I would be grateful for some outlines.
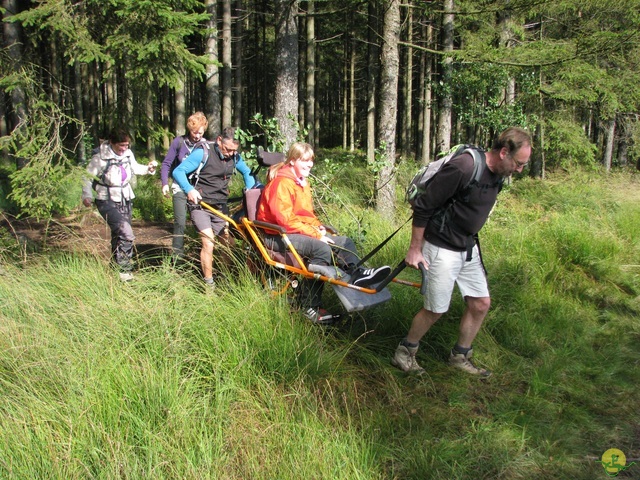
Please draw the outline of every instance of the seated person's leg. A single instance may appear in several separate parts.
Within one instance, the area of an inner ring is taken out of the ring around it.
[[[328,235],[334,242],[335,247],[334,250],[339,260],[339,266],[350,273],[353,269],[360,259],[357,254],[356,246],[351,238],[344,236]]]
[[[298,289],[297,301],[300,307],[305,308],[311,308],[317,310],[321,307],[322,301],[322,295],[324,287],[324,282],[312,279],[303,278],[300,282]]]
[[[300,282],[295,300],[305,316],[314,323],[323,324],[330,324],[340,317],[340,315],[334,315],[321,308],[324,285],[323,281],[307,278],[303,278]],[[322,241],[305,235],[293,234],[289,234],[288,237],[298,254],[311,264],[328,266],[333,264],[332,259],[332,252],[330,247]],[[285,253],[286,249],[284,243],[279,236],[265,236],[265,244],[270,248]]]
[[[290,234],[288,237],[296,251],[310,263],[318,265],[333,265],[332,256],[332,252],[330,246],[323,242],[315,238],[304,235],[296,234]]]
[[[335,251],[342,264],[341,266],[351,275],[350,283],[362,287],[367,287],[379,283],[387,277],[391,272],[390,266],[384,266],[376,268],[359,268],[356,272],[355,267],[360,260],[357,254],[355,244],[349,237],[341,236],[336,236],[330,235],[331,239],[335,241]]]

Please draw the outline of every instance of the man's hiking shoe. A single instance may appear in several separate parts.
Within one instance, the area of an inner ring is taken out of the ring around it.
[[[326,310],[321,308],[314,308],[310,307],[303,311],[303,315],[314,324],[323,325],[330,325],[334,323],[341,318],[341,315],[332,314]]]
[[[363,288],[380,282],[386,278],[391,272],[391,267],[387,266],[383,266],[378,268],[360,269],[353,273],[350,280],[350,283]]]
[[[415,357],[419,347],[407,347],[401,343],[397,348],[391,362],[392,365],[408,373],[423,374],[425,371],[417,362]]]
[[[470,374],[478,376],[482,378],[488,378],[493,374],[489,370],[475,366],[471,359],[473,353],[473,349],[470,349],[466,354],[458,353],[453,350],[451,351],[449,359],[449,364]]]
[[[203,278],[205,289],[207,292],[211,292],[215,290],[216,286],[215,280],[212,278]]]
[[[120,272],[119,275],[119,279],[123,282],[128,282],[134,279],[134,275],[130,272]]]

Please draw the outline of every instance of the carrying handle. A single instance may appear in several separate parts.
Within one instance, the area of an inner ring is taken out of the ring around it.
[[[383,289],[407,266],[406,262],[403,259],[398,265],[382,282],[378,284],[376,288],[376,292],[379,292]],[[427,284],[427,269],[422,261],[419,265],[422,276],[422,280],[421,285],[420,292],[423,296],[426,292]]]
[[[424,295],[426,294],[428,277],[427,278],[428,271],[426,270],[428,270],[424,263],[420,262],[422,263],[419,263],[419,268],[421,272],[422,278],[421,286],[420,291],[421,294]]]

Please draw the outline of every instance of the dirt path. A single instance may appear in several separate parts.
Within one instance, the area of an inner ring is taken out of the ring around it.
[[[31,219],[16,219],[4,215],[0,216],[0,235],[6,239],[13,239],[29,252],[55,249],[59,251],[78,252],[84,252],[108,259],[110,254],[110,229],[95,209],[82,211],[63,218],[55,218],[48,223]],[[147,258],[157,258],[165,254],[169,254],[171,249],[171,237],[172,227],[171,223],[159,223],[135,220],[132,225],[136,238],[135,243],[138,255]]]
[[[29,252],[37,252],[51,250],[74,252],[83,252],[109,259],[110,253],[110,232],[108,227],[95,209],[81,208],[68,216],[52,219],[49,223],[32,219],[16,219],[0,212],[0,249],[14,241]],[[172,226],[171,222],[161,223],[137,220],[132,223],[136,238],[135,243],[138,256],[147,263],[152,263],[171,252],[171,238]],[[612,175],[605,178],[608,183],[607,190],[613,198],[622,201],[640,201],[640,176]],[[185,237],[188,255],[193,257],[194,262],[198,264],[199,241]]]

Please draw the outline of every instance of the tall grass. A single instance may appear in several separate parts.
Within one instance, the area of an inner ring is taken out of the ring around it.
[[[405,375],[389,365],[390,356],[422,302],[416,289],[392,284],[392,301],[354,316],[340,328],[324,330],[305,323],[283,297],[272,298],[246,270],[235,271],[212,294],[201,290],[197,276],[164,266],[142,269],[133,283],[122,284],[103,260],[80,254],[42,253],[23,264],[14,261],[9,249],[1,249],[0,302],[0,478],[16,479],[145,478],[188,479],[192,478],[493,479],[609,478],[597,461],[608,448],[620,448],[629,458],[638,457],[640,357],[640,281],[638,272],[640,210],[637,181],[613,175],[604,183],[578,173],[540,181],[518,180],[502,195],[481,237],[494,305],[474,345],[477,359],[495,372],[489,381],[479,381],[446,366],[448,351],[455,340],[463,302],[456,293],[450,310],[424,338],[418,358],[428,373],[420,378]],[[335,204],[322,197],[333,223],[355,235],[363,252],[375,246],[408,217],[408,210],[400,210],[395,225],[383,220],[334,186]],[[370,263],[396,263],[404,257],[410,228],[406,225]],[[405,270],[402,277],[417,280],[417,272]],[[629,468],[628,475],[640,475],[640,465]],[[327,288],[327,304],[339,305]]]

